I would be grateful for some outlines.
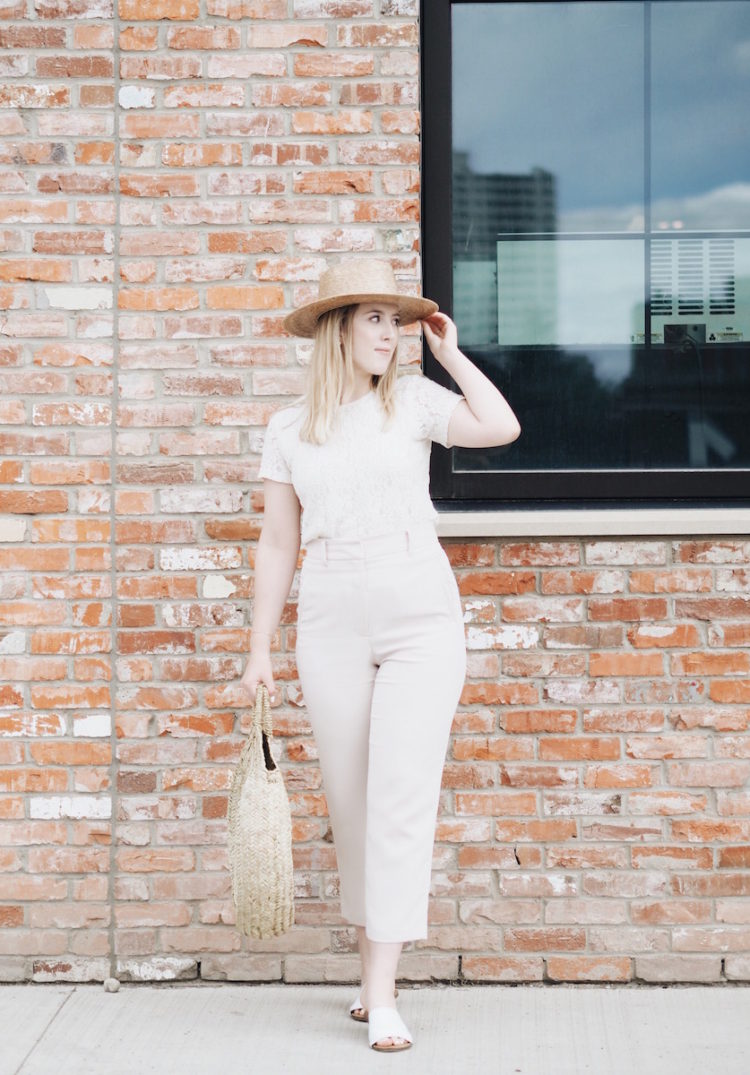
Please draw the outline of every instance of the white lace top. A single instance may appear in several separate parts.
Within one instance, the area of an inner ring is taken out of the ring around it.
[[[400,375],[395,385],[396,407],[390,425],[384,427],[386,416],[375,391],[340,407],[332,433],[325,444],[317,445],[299,439],[303,415],[300,401],[273,414],[266,430],[259,477],[293,484],[302,508],[301,529],[302,546],[319,537],[354,539],[375,536],[426,521],[433,521],[438,517],[429,495],[429,462],[432,440],[450,448],[447,433],[451,412],[464,397],[419,374]]]

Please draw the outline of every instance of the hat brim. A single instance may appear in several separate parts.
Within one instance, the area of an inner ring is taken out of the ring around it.
[[[405,326],[428,317],[438,311],[438,304],[432,300],[419,297],[407,297],[399,294],[371,293],[355,293],[313,302],[304,306],[285,317],[283,324],[286,331],[292,335],[304,337],[314,337],[317,323],[324,313],[340,307],[364,303],[377,302],[397,306],[401,325]]]

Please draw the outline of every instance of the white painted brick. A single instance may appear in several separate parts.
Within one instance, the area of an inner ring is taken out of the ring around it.
[[[603,679],[594,681],[584,679],[576,680],[549,680],[545,683],[544,694],[549,701],[575,704],[583,702],[612,703],[620,701],[620,684],[615,680],[607,680]]]
[[[641,636],[655,639],[665,637],[671,635],[674,631],[674,625],[671,623],[663,625],[655,624],[647,624],[639,627],[639,632]]]
[[[19,517],[6,516],[0,518],[0,542],[19,542],[24,540],[26,536],[27,523],[25,518]]]
[[[206,577],[203,583],[203,594],[204,598],[225,598],[234,594],[237,588],[235,584],[225,576],[212,574]]]
[[[54,735],[66,735],[65,717],[61,714],[24,712],[17,731],[3,730],[3,738],[21,736],[30,738]],[[57,725],[53,732],[53,725]]]
[[[172,547],[160,550],[159,558],[161,568],[165,570],[177,571],[182,570],[206,570],[236,568],[242,566],[242,557],[240,549],[231,547],[223,548],[195,548]]]
[[[153,108],[155,101],[155,90],[152,88],[130,85],[120,87],[118,99],[120,105],[123,109],[144,108]]]
[[[102,458],[107,456],[111,453],[112,435],[108,429],[86,430],[77,430],[76,441],[79,456],[94,456]]]
[[[110,817],[112,805],[111,798],[81,795],[77,796],[34,796],[29,799],[29,816],[34,819],[77,818],[101,819]]]
[[[120,397],[124,399],[152,399],[156,396],[155,379],[153,373],[137,372],[121,373],[117,378]]]
[[[89,713],[84,716],[74,718],[73,733],[75,737],[108,737],[111,733],[111,717],[109,713],[106,712],[102,713]]]
[[[539,631],[536,627],[522,626],[506,626],[495,628],[482,628],[470,626],[466,633],[467,649],[527,649],[536,647],[539,643]]]
[[[95,489],[80,489],[78,492],[78,509],[81,514],[106,514],[110,511],[111,503],[111,495],[109,490]]]
[[[161,981],[197,978],[197,960],[186,958],[165,956],[152,958],[147,960],[118,960],[117,965],[118,976],[123,980],[136,981]]]
[[[109,975],[109,960],[105,958],[92,959],[70,956],[66,954],[56,957],[51,957],[45,960],[38,960],[31,979],[36,982],[53,982],[58,981],[81,982],[104,981]]]
[[[7,654],[21,654],[25,652],[26,646],[26,632],[15,630],[11,630],[8,634],[0,638],[0,653]]]
[[[95,287],[49,287],[43,289],[46,297],[46,306],[55,309],[62,309],[74,311],[81,310],[87,310],[110,309],[113,304],[113,293],[111,288]],[[111,325],[107,334],[111,335]]]
[[[666,544],[661,542],[600,541],[585,544],[585,562],[592,565],[597,564],[610,565],[661,565],[666,563]]]
[[[77,334],[79,338],[93,339],[102,338],[109,339],[112,337],[113,325],[111,318],[100,318],[90,317],[85,324],[80,321]]]
[[[164,489],[160,494],[160,505],[163,512],[168,513],[210,513],[214,512],[229,513],[235,513],[242,509],[242,491],[233,489],[213,489],[199,488],[195,489],[181,488]]]

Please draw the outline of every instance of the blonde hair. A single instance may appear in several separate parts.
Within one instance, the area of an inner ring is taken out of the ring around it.
[[[333,428],[341,397],[345,389],[353,384],[354,376],[353,353],[353,316],[357,309],[357,304],[337,308],[323,314],[317,322],[311,359],[307,373],[306,391],[303,397],[303,420],[299,434],[301,439],[316,444],[324,444]],[[384,374],[370,376],[370,387],[375,389],[389,422],[395,410],[395,386],[398,375],[398,339],[389,366]]]

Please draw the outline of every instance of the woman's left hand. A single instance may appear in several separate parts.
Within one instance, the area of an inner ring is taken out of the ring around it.
[[[424,334],[431,351],[436,359],[444,366],[451,353],[455,353],[458,348],[457,339],[457,327],[447,314],[437,311],[428,318],[421,321]]]

